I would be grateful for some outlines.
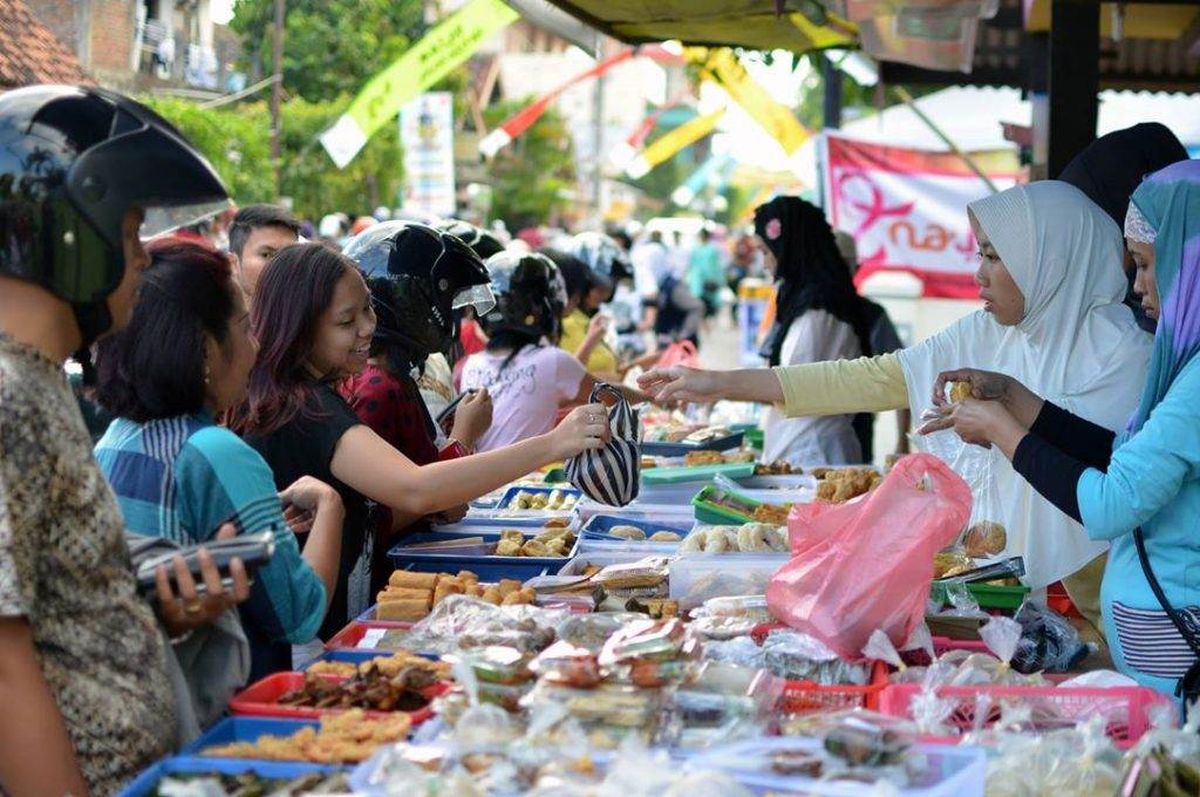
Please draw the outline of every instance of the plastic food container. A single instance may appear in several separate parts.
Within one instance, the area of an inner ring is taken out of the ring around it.
[[[379,646],[386,636],[400,636],[403,631],[411,628],[412,624],[394,623],[356,622],[349,624],[324,644],[327,651],[368,651],[374,656],[390,655],[391,647],[385,648]]]
[[[790,558],[789,554],[732,553],[712,554],[697,553],[680,556],[670,563],[669,597],[678,601],[681,610],[686,611],[694,608],[713,598],[729,596],[765,594],[769,580]]]
[[[202,756],[203,751],[209,747],[226,745],[238,742],[254,742],[266,735],[284,737],[289,736],[306,727],[319,729],[320,723],[315,720],[301,720],[238,716],[225,718],[213,726],[181,751],[184,757],[198,757],[205,762],[220,761],[230,761],[258,763],[252,759],[221,759]]]
[[[739,431],[701,443],[665,442],[642,442],[641,449],[643,455],[658,456],[682,456],[690,452],[699,451],[723,451],[741,447],[744,437],[744,432]]]
[[[662,522],[652,521],[644,518],[630,519],[614,515],[596,515],[589,519],[580,530],[580,543],[579,554],[595,550],[615,549],[620,550],[643,551],[647,554],[662,553],[673,553],[681,542],[652,542],[648,540],[629,540],[609,535],[610,530],[617,526],[631,526],[642,530],[647,537],[658,531],[672,531],[684,538],[691,532],[695,524],[691,522]]]
[[[1000,586],[968,583],[966,586],[981,608],[1008,611],[1014,611],[1020,608],[1031,591],[1029,587],[1023,585],[1015,586]],[[931,588],[930,598],[944,604],[948,601],[945,585],[935,581]]]
[[[808,777],[775,774],[768,768],[751,766],[753,762],[777,752],[817,752],[822,744],[819,740],[794,737],[765,737],[705,750],[695,758],[697,769],[718,769],[760,793],[802,794],[817,797],[855,797],[872,792],[861,783],[816,780]],[[924,757],[933,782],[929,785],[887,791],[900,797],[983,797],[986,777],[986,755],[981,748],[917,744],[912,749],[914,754]]]
[[[413,542],[406,539],[405,544],[397,545],[389,551],[389,557],[397,569],[404,569],[422,572],[446,572],[455,573],[461,570],[468,570],[476,573],[481,582],[495,582],[505,579],[525,580],[535,576],[554,572],[574,555],[575,547],[564,557],[516,557],[479,554],[427,552],[409,547]],[[519,529],[528,537],[536,536],[537,529]]]
[[[600,503],[588,498],[580,500],[577,511],[582,523],[597,515],[616,515],[626,519],[638,519],[653,522],[680,523],[693,522],[693,508],[686,502],[663,502],[639,497],[626,506],[617,508]]]
[[[210,774],[234,775],[252,773],[267,779],[292,779],[313,773],[330,774],[349,769],[345,767],[300,763],[253,760],[215,759],[196,757],[177,756],[160,761],[145,770],[133,781],[118,793],[118,797],[145,797],[153,793],[160,780],[169,775],[193,774],[197,775]]]
[[[308,707],[299,707],[279,705],[279,698],[288,692],[303,687],[306,675],[300,672],[284,672],[271,674],[235,695],[230,702],[230,712],[236,716],[251,716],[305,719],[318,719],[324,716],[341,713],[350,709],[340,708],[323,709]],[[407,713],[415,726],[435,716],[431,706],[426,706]],[[444,682],[433,685],[422,692],[423,696],[430,701],[449,690],[452,685]],[[373,718],[386,718],[398,712],[366,710],[366,716]],[[332,676],[321,676],[331,682],[340,682],[347,679]]]

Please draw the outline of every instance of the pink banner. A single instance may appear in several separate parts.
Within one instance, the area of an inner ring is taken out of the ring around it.
[[[860,264],[856,282],[879,270],[909,271],[923,280],[925,297],[976,298],[979,291],[972,278],[977,267],[977,245],[966,215],[966,203],[988,195],[991,190],[953,153],[933,152],[875,145],[826,134],[827,159],[825,208],[831,224],[855,237]],[[973,156],[1001,191],[1020,179],[1013,153],[1001,152]]]

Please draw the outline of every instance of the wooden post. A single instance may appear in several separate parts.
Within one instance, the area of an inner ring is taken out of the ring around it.
[[[1049,42],[1049,131],[1047,161],[1048,176],[1055,179],[1074,156],[1095,139],[1098,113],[1100,14],[1100,4],[1083,0],[1052,0]]]
[[[821,67],[823,91],[823,126],[828,129],[839,129],[841,125],[843,105],[842,100],[843,75],[827,54],[818,53],[817,57],[821,58]]]

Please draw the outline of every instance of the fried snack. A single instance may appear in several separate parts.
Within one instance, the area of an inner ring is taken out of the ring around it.
[[[640,467],[643,470],[651,469],[657,467],[657,460],[652,456],[641,456]]]
[[[744,553],[770,552],[772,549],[767,537],[769,530],[767,526],[760,524],[745,524],[738,532],[737,536],[738,550]]]
[[[411,730],[411,720],[408,714],[399,712],[388,718],[370,719],[362,709],[354,709],[322,718],[319,731],[308,726],[287,737],[263,736],[255,742],[243,742],[207,748],[200,753],[206,757],[241,758],[333,764],[356,764],[366,760],[382,745],[404,740]]]
[[[800,468],[794,468],[787,462],[782,460],[779,460],[769,463],[758,464],[755,469],[754,476],[798,475],[802,472]]]
[[[457,578],[464,582],[478,583],[479,579],[478,575],[471,571],[463,570],[458,573]]]
[[[503,597],[515,591],[519,591],[522,587],[522,582],[514,579],[501,579],[496,586]]]
[[[343,662],[326,661],[318,662],[309,667],[307,672],[322,675],[329,675],[348,678],[364,672],[373,667],[388,677],[396,676],[405,667],[414,667],[425,670],[438,680],[448,680],[452,678],[451,666],[444,662],[430,660],[404,649],[398,649],[388,656],[380,656],[358,664]]]
[[[484,601],[493,605],[500,605],[504,597],[498,588],[493,586],[484,589],[480,597]]]
[[[818,484],[817,500],[832,503],[843,503],[870,492],[882,481],[882,477],[872,468],[866,467],[857,468],[829,469],[817,469],[813,472],[823,471],[823,480]]]
[[[646,539],[646,535],[644,531],[638,527],[626,525],[618,525],[612,527],[609,531],[609,535],[630,540],[642,541]]]
[[[410,588],[432,590],[436,585],[438,574],[428,573],[422,573],[400,570],[396,570],[389,578],[389,586],[400,588]]]
[[[520,548],[520,555],[528,557],[544,557],[552,555],[546,544],[537,540],[529,540]]]
[[[517,592],[512,592],[502,598],[501,605],[517,605],[523,602],[521,594],[518,590]]]
[[[747,451],[738,451],[732,453],[724,454],[723,461],[727,464],[744,464],[754,462],[756,458],[755,453]]]
[[[941,552],[935,555],[934,564],[934,579],[946,578],[966,572],[974,568],[974,564],[970,557],[962,552],[955,551],[953,552]]]
[[[565,556],[568,550],[564,539],[556,539],[544,544],[550,556]]]
[[[433,595],[433,604],[438,604],[447,597],[454,594],[464,594],[464,588],[460,583],[446,582],[440,582]]]
[[[690,467],[722,464],[726,461],[720,452],[712,451],[696,451],[685,454],[684,461],[685,466]]]
[[[376,610],[376,617],[380,620],[408,622],[420,620],[427,616],[430,610],[430,600],[416,600],[406,599],[379,603]]]
[[[431,589],[424,589],[401,587],[393,587],[389,586],[377,594],[377,602],[381,603],[383,602],[408,599],[414,600],[423,599],[428,599],[432,594]]]
[[[521,531],[512,529],[506,529],[501,531],[500,540],[512,540],[522,544],[525,538],[523,533]]]
[[[571,522],[569,518],[561,517],[548,519],[543,525],[543,528],[550,529],[565,529],[569,528]]]
[[[568,527],[563,526],[548,529],[538,534],[534,539],[540,542],[549,542],[553,540],[565,538],[570,532]]]
[[[768,504],[764,503],[755,508],[752,517],[756,522],[774,525],[782,525],[786,523],[791,508],[791,504],[778,505]]]
[[[508,539],[502,538],[497,545],[494,555],[501,556],[521,556],[523,543],[519,541],[509,538]]]
[[[948,394],[949,400],[953,405],[972,397],[972,385],[968,382],[957,381],[948,383]]]
[[[650,542],[676,542],[680,541],[684,538],[676,532],[663,530],[653,533],[648,539]]]
[[[984,521],[976,524],[966,531],[963,541],[964,552],[969,556],[979,558],[984,558],[998,555],[1004,551],[1007,545],[1007,536],[1005,527],[998,523],[990,521]]]

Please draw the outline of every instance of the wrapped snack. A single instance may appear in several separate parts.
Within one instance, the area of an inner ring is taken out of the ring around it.
[[[545,650],[531,663],[530,668],[540,678],[552,683],[579,688],[591,688],[600,683],[602,678],[597,655],[585,648],[578,647],[566,641],[559,641]]]
[[[1121,758],[1119,752],[1105,734],[1102,720],[1094,718],[1074,728],[1035,735],[1024,733],[1004,733],[995,741],[995,753],[989,757],[987,777],[987,793],[989,797],[1025,797],[1029,795],[1053,795],[1057,797],[1088,797],[1113,794],[1132,795],[1140,793],[1117,791],[1121,781]]]
[[[869,675],[866,666],[844,661],[833,651],[816,638],[791,630],[775,630],[768,635],[762,646],[766,668],[778,676],[793,680],[810,682],[819,685],[866,685]]]
[[[670,660],[678,656],[687,636],[684,624],[677,618],[663,621],[638,621],[631,623],[612,636],[606,644],[601,654],[601,663],[607,666],[632,660],[665,661]]]
[[[757,669],[762,668],[765,664],[765,654],[760,646],[747,636],[743,636],[724,641],[709,641],[705,643],[703,654],[705,658],[715,662],[721,662],[748,668]]]
[[[666,583],[668,575],[667,560],[661,557],[649,557],[636,562],[613,565],[604,568],[593,577],[593,581],[609,592],[633,589],[657,589]]]
[[[630,622],[645,619],[638,615],[630,613],[607,612],[598,614],[574,615],[564,620],[556,629],[559,639],[598,654],[610,637]]]
[[[465,664],[470,667],[479,681],[483,682],[510,685],[529,680],[533,675],[529,668],[532,656],[528,653],[512,647],[497,646],[468,649],[456,654],[448,654],[442,658],[452,665]]]
[[[875,723],[853,713],[843,715],[825,732],[824,747],[826,751],[840,758],[853,767],[871,767],[890,766],[902,763],[905,754],[913,740],[898,732],[888,723]]]
[[[1001,524],[993,521],[980,521],[969,528],[963,538],[963,548],[967,556],[977,558],[986,558],[996,556],[1004,552],[1007,545],[1007,535],[1005,527]]]

